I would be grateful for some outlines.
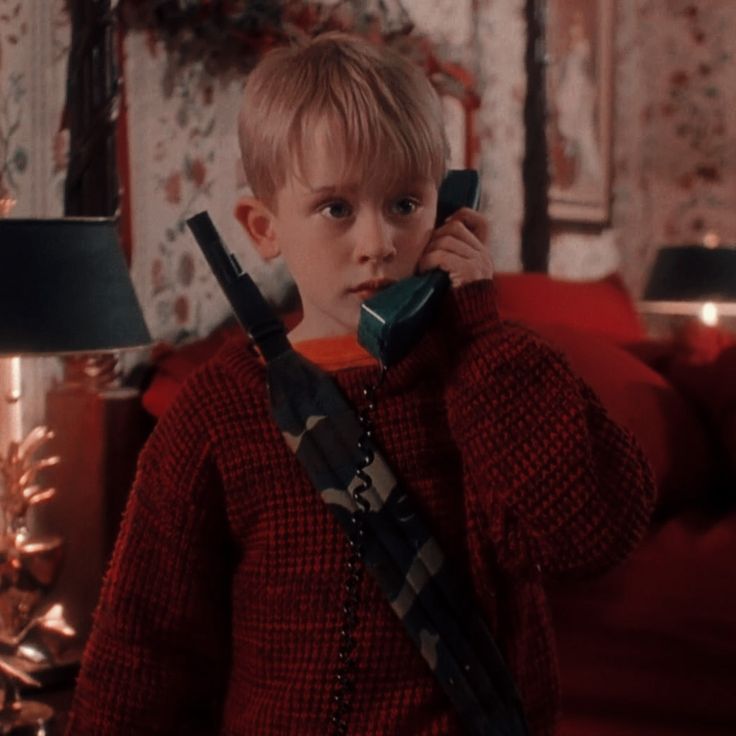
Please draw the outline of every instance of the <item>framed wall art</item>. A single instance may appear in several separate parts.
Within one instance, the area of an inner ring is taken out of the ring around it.
[[[546,49],[547,53],[546,86],[548,115],[546,124],[550,172],[549,213],[553,221],[605,224],[610,218],[612,125],[614,0],[547,0],[546,15]]]

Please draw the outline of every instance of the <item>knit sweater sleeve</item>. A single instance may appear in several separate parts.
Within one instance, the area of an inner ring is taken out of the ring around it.
[[[612,421],[592,390],[572,372],[565,358],[524,328],[501,323],[496,313],[491,285],[459,290],[453,297],[462,348],[448,398],[448,417],[463,458],[470,525],[491,539],[500,566],[518,575],[530,570],[551,574],[584,573],[605,569],[623,558],[637,544],[646,529],[655,494],[651,469],[632,435]]]
[[[225,549],[227,534],[222,494],[198,403],[196,386],[188,385],[169,413],[161,419],[140,456],[137,474],[95,615],[93,628],[85,650],[66,734],[77,736],[144,736],[148,734],[210,734],[218,732],[217,721],[222,705],[229,632],[228,573]]]

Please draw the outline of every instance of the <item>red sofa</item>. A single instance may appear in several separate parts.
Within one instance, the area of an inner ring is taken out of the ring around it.
[[[723,736],[736,734],[736,511],[733,504],[736,470],[736,347],[723,331],[693,331],[685,341],[653,342],[646,337],[630,297],[616,275],[596,282],[566,282],[535,274],[501,274],[496,277],[499,309],[504,318],[528,324],[565,354],[573,367],[598,393],[611,414],[635,434],[648,455],[658,481],[659,500],[649,535],[628,561],[597,579],[550,584],[550,601],[558,637],[564,712],[559,736]],[[213,353],[229,333],[223,328],[204,340],[176,348],[160,349],[152,381],[143,395],[144,406],[156,417],[167,407],[189,371]]]

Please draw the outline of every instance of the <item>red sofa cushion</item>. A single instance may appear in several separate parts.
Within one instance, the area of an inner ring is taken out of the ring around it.
[[[544,274],[522,273],[499,273],[494,277],[499,311],[502,318],[521,322],[536,328],[545,325],[567,325],[608,339],[620,344],[635,342],[645,338],[645,333],[631,298],[620,277],[614,274],[600,280],[588,281],[573,281],[556,279]]]
[[[707,363],[694,362],[690,356],[684,355],[677,357],[671,361],[668,373],[675,384],[695,402],[704,409],[720,439],[721,449],[724,451],[732,473],[736,477],[736,345],[732,344],[724,349],[720,350],[715,359]]]

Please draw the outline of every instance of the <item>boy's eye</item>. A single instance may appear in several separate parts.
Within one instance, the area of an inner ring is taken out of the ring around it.
[[[393,214],[404,216],[413,214],[419,208],[419,202],[415,199],[411,197],[404,197],[394,201],[391,205],[391,210]]]
[[[320,208],[320,212],[332,219],[343,219],[348,217],[352,214],[352,210],[350,206],[347,202],[340,200],[336,200],[325,204]]]

